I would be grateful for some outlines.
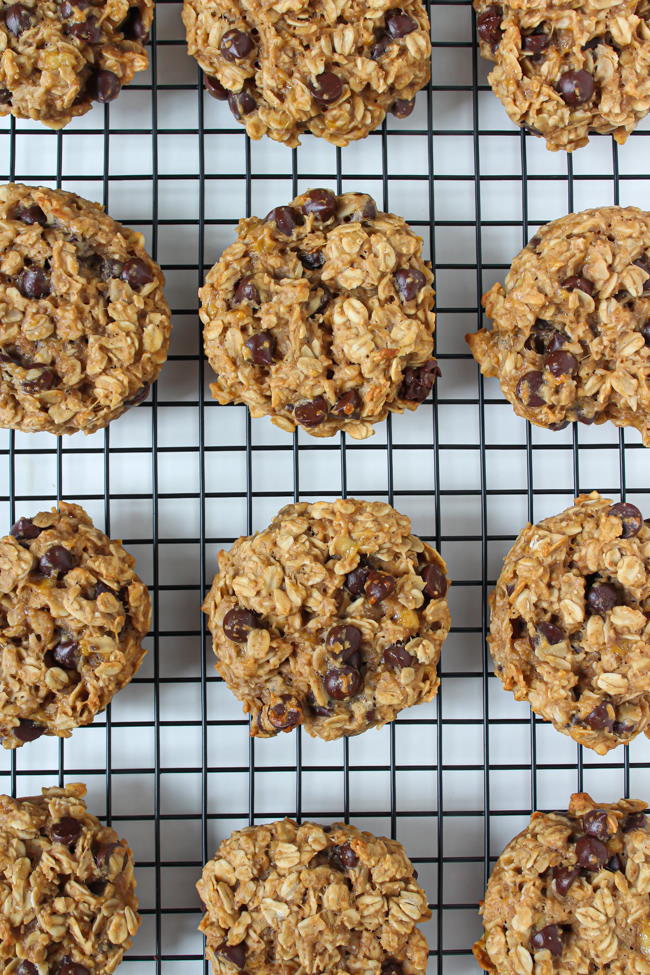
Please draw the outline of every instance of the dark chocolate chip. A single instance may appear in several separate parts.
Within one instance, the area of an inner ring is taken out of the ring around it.
[[[322,267],[325,262],[325,257],[322,251],[309,252],[299,251],[298,254],[298,258],[305,269],[314,270]]]
[[[372,606],[382,601],[393,593],[396,587],[396,582],[395,577],[387,573],[376,570],[370,570],[365,582],[364,589],[367,599]]]
[[[118,842],[111,842],[107,843],[98,843],[93,846],[93,856],[98,867],[102,869],[108,868],[111,858],[115,850],[120,848],[121,844]]]
[[[326,71],[315,77],[314,81],[309,83],[309,88],[316,102],[321,105],[328,106],[337,101],[341,96],[343,92],[343,83],[337,75],[330,71]]]
[[[138,6],[131,6],[126,17],[120,26],[120,29],[126,39],[139,42],[144,45],[148,39],[148,32],[142,12]]]
[[[410,99],[396,99],[390,110],[395,117],[399,119],[403,119],[409,117],[413,112],[415,105],[415,98]]]
[[[238,29],[231,29],[224,34],[221,41],[219,50],[222,56],[228,61],[232,63],[246,58],[253,50],[255,45],[250,35]]]
[[[629,737],[636,727],[632,724],[621,721],[615,721],[612,730],[615,735],[620,738],[624,738]]]
[[[227,637],[234,642],[242,643],[246,642],[250,631],[260,627],[260,621],[258,615],[248,609],[238,608],[227,612],[223,620],[223,628]]]
[[[544,382],[543,375],[540,371],[533,370],[526,373],[519,379],[516,388],[516,396],[526,406],[535,408],[545,405],[545,400],[539,395],[538,391]]]
[[[528,53],[538,54],[545,50],[550,45],[550,35],[541,29],[527,35],[522,38],[522,50]]]
[[[89,15],[85,21],[75,23],[67,28],[67,33],[77,38],[90,44],[97,44],[101,42],[102,36],[101,29],[94,15]]]
[[[571,70],[564,73],[560,78],[558,82],[558,90],[562,98],[567,105],[571,107],[575,107],[584,104],[590,100],[594,93],[595,87],[593,76],[588,72],[584,70]]]
[[[89,969],[85,966],[75,961],[66,955],[61,958],[61,962],[57,971],[57,975],[90,975]]]
[[[249,90],[244,88],[237,92],[229,92],[227,96],[228,105],[235,119],[239,120],[244,117],[252,113],[257,108],[257,102]]]
[[[87,88],[87,94],[90,99],[102,103],[109,103],[118,97],[122,87],[120,79],[115,73],[107,69],[99,69],[92,74],[89,80]]]
[[[606,730],[612,731],[614,719],[610,713],[611,707],[606,702],[602,702],[593,709],[587,716],[585,720],[587,725],[593,730],[597,731]]]
[[[363,679],[360,672],[355,668],[347,665],[342,667],[328,670],[323,680],[323,685],[325,690],[329,697],[338,700],[345,700],[357,695],[363,688]]]
[[[586,834],[593,836],[602,841],[607,841],[611,836],[608,823],[608,817],[606,811],[601,809],[592,809],[582,817],[583,829]]]
[[[238,305],[245,301],[255,304],[259,304],[259,293],[257,288],[254,283],[252,276],[244,276],[239,281],[235,289],[232,301],[232,305]]]
[[[120,277],[124,268],[124,264],[119,260],[111,258],[103,258],[99,267],[100,275],[103,281],[107,281]]]
[[[401,964],[393,958],[388,958],[382,963],[380,975],[403,975],[403,968]],[[414,870],[414,874],[417,879],[417,874]]]
[[[245,343],[246,347],[250,350],[252,360],[256,365],[265,366],[269,365],[273,362],[275,350],[275,339],[271,332],[264,330],[252,335]]]
[[[20,292],[25,298],[37,300],[49,296],[51,292],[51,283],[49,274],[41,268],[37,267],[30,267],[24,269],[18,276],[16,280],[16,284]]]
[[[20,517],[14,524],[10,530],[10,534],[19,540],[31,540],[37,538],[41,533],[43,529],[39,528],[28,518]]]
[[[47,218],[41,207],[35,204],[28,206],[23,206],[21,203],[14,211],[12,215],[14,220],[16,219],[28,225],[32,225],[36,224],[42,226],[47,225]]]
[[[330,847],[327,852],[329,861],[332,867],[343,872],[346,870],[354,868],[358,863],[358,857],[352,849],[349,843],[345,843],[337,846]]]
[[[601,869],[607,861],[609,856],[607,846],[595,837],[586,835],[579,838],[576,843],[576,860],[579,867],[592,871],[596,871]]]
[[[76,670],[78,666],[80,655],[80,650],[79,645],[70,635],[62,638],[58,644],[53,649],[53,657],[56,664],[66,670]]]
[[[632,537],[637,535],[643,526],[643,518],[641,512],[635,505],[625,502],[620,502],[611,507],[608,514],[616,517],[620,519],[622,523],[622,530],[621,537],[626,538]]]
[[[206,91],[215,99],[221,101],[227,101],[230,92],[222,85],[217,77],[206,75],[204,77],[204,86]]]
[[[541,355],[558,350],[570,340],[566,333],[558,329],[551,323],[542,319],[538,319],[533,326],[529,335],[524,344],[525,348],[538,354]]]
[[[329,630],[326,641],[326,645],[335,655],[340,657],[347,663],[350,654],[354,654],[360,649],[362,638],[362,634],[358,627],[351,624],[341,624],[333,627]]]
[[[477,16],[477,31],[480,39],[493,48],[499,45],[503,32],[501,29],[502,11],[500,7],[496,5],[490,5]]]
[[[405,401],[422,403],[431,392],[436,378],[442,374],[434,358],[417,367],[408,367],[404,370],[403,377],[398,396]]]
[[[316,426],[323,422],[328,412],[328,406],[327,402],[323,396],[319,395],[312,400],[300,403],[295,406],[294,415],[297,422],[304,426],[309,427]]]
[[[316,217],[325,222],[335,216],[337,208],[337,199],[333,192],[326,189],[319,188],[309,191],[301,208],[306,215],[312,213]]]
[[[51,369],[43,368],[37,377],[27,380],[22,383],[22,387],[24,391],[30,394],[34,394],[38,392],[51,389],[58,384],[58,378],[55,372]]]
[[[18,966],[16,970],[16,975],[39,975],[37,966],[27,959],[23,959]]]
[[[563,947],[563,933],[560,927],[556,924],[551,924],[533,933],[531,937],[531,950],[536,951],[546,949],[554,956],[558,956],[562,953]]]
[[[375,61],[382,57],[392,42],[392,37],[386,31],[378,31],[375,37],[375,41],[370,50],[370,58]]]
[[[618,854],[614,854],[607,862],[605,866],[605,869],[611,872],[620,872],[624,871],[624,867],[623,862],[621,858]]]
[[[348,590],[353,596],[358,597],[364,594],[365,583],[370,571],[368,567],[364,565],[359,565],[358,567],[347,574],[346,578],[345,585]]]
[[[642,812],[630,814],[622,821],[621,827],[622,833],[627,833],[636,830],[645,829],[647,821],[647,816]]]
[[[575,275],[565,279],[562,283],[562,287],[568,290],[580,290],[591,296],[593,294],[594,284],[583,276]]]
[[[383,652],[382,659],[384,664],[391,669],[396,670],[412,666],[416,658],[409,653],[401,643],[395,643],[387,647]]]
[[[276,729],[282,731],[288,731],[298,726],[302,720],[302,712],[295,699],[287,695],[283,695],[283,700],[268,708],[268,718],[271,725]]]
[[[644,338],[645,344],[646,346],[650,346],[650,319],[645,321],[640,330]]]
[[[387,12],[385,24],[388,34],[394,39],[399,39],[416,30],[418,26],[416,21],[403,10],[398,9]]]
[[[357,418],[360,414],[362,405],[362,401],[359,393],[355,390],[348,390],[340,396],[334,405],[331,410],[332,415],[342,418]]]
[[[561,867],[556,865],[552,873],[557,893],[561,896],[565,896],[568,891],[574,882],[578,877],[580,873],[579,868]]]
[[[566,635],[563,629],[557,625],[547,621],[541,621],[537,626],[537,631],[544,637],[548,644],[555,645],[564,640]]]
[[[567,375],[572,376],[578,372],[579,364],[575,356],[569,352],[563,350],[559,350],[548,354],[545,358],[544,363],[545,367],[553,376],[558,377]]]
[[[62,545],[57,544],[50,547],[41,557],[38,564],[38,569],[41,574],[49,577],[54,575],[63,576],[67,574],[76,564],[76,559],[70,551]]]
[[[425,583],[423,591],[426,596],[430,599],[438,599],[443,597],[447,593],[448,583],[446,577],[442,569],[433,563],[429,563],[420,569],[420,575]]]
[[[633,262],[634,265],[642,269],[648,275],[643,284],[643,294],[646,295],[650,293],[650,257],[648,254],[644,254],[643,256]]]
[[[622,595],[615,585],[610,583],[598,582],[592,585],[587,594],[587,602],[589,610],[593,613],[604,615],[618,605],[622,605],[624,601]]]
[[[100,897],[104,894],[107,885],[107,881],[102,879],[97,879],[86,882],[86,886],[95,896]]]
[[[0,88],[0,105],[10,105],[12,98],[12,92],[8,89],[4,88]]]
[[[310,691],[307,696],[307,701],[310,711],[315,715],[319,717],[328,717],[333,713],[332,709],[318,704],[312,692]]]
[[[150,283],[154,280],[154,275],[150,267],[144,260],[137,258],[132,258],[124,264],[120,275],[121,279],[128,283],[132,290],[139,292],[144,286]]]
[[[77,819],[69,816],[64,816],[50,827],[50,835],[53,840],[67,846],[71,847],[75,845],[81,834],[84,825]]]
[[[31,10],[21,3],[15,3],[5,8],[4,13],[4,17],[7,28],[14,36],[18,37],[32,26]]]
[[[393,276],[396,288],[403,303],[414,300],[424,286],[426,282],[425,276],[420,270],[411,268],[402,268],[395,272]]]
[[[30,719],[20,719],[18,726],[12,729],[14,736],[23,742],[30,742],[39,738],[45,733],[45,728],[39,724]]]
[[[290,206],[279,206],[270,211],[266,218],[267,221],[273,221],[278,231],[288,236],[290,236],[295,228],[302,225],[304,222],[303,214],[298,210]]]

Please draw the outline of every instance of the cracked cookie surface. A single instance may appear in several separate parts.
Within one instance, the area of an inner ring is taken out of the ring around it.
[[[624,208],[611,206],[571,214],[543,226],[513,261],[504,283],[495,283],[482,299],[486,313],[492,320],[492,327],[466,337],[484,376],[497,376],[503,392],[517,413],[534,424],[556,430],[575,420],[588,424],[611,420],[615,425],[637,427],[647,447],[650,441],[650,214],[632,207]]]
[[[638,508],[629,502],[613,503],[595,493],[580,496],[573,507],[524,529],[507,555],[495,589],[490,598],[492,609],[489,644],[497,675],[518,700],[528,700],[534,711],[553,723],[555,728],[601,754],[643,732],[650,738],[650,530]]]
[[[435,328],[433,274],[421,256],[422,242],[399,216],[379,212],[370,196],[352,193],[336,196],[328,190],[316,189],[296,197],[289,205],[275,208],[264,220],[254,217],[240,221],[237,241],[226,249],[199,291],[206,353],[218,379],[210,388],[218,403],[245,402],[254,417],[269,415],[274,424],[291,433],[298,426],[315,436],[331,436],[341,430],[360,440],[373,434],[373,425],[385,419],[388,413],[415,409],[430,393],[439,371],[433,355],[433,336]]]
[[[571,151],[587,144],[590,133],[611,133],[621,145],[650,109],[650,3],[646,0],[559,0],[507,0],[498,4],[486,0],[474,0],[481,53],[496,64],[487,78],[513,122],[545,138],[548,149]]]
[[[131,850],[112,828],[104,826],[85,808],[85,785],[74,783],[62,788],[43,788],[42,795],[16,799],[0,795],[0,929],[2,936],[0,959],[4,970],[30,975],[46,972],[56,975],[101,975],[113,972],[120,962],[140,924]]]
[[[291,819],[280,821],[235,832],[221,843],[213,859],[205,866],[197,889],[207,911],[199,927],[207,939],[206,955],[212,963],[214,975],[229,975],[242,968],[250,975],[314,975],[327,972],[354,973],[361,971],[374,975],[424,975],[428,952],[425,938],[417,926],[431,916],[425,893],[418,885],[414,869],[401,843],[340,823],[325,827],[309,822],[298,825]]]
[[[158,265],[145,252],[143,236],[112,220],[100,206],[68,192],[11,184],[0,187],[0,426],[29,432],[46,431],[57,434],[94,432],[145,399],[166,358],[171,328],[169,309],[163,294],[164,277]]]
[[[410,520],[385,503],[349,499],[332,502],[302,503],[284,506],[266,530],[237,540],[229,552],[219,552],[219,569],[204,605],[217,659],[216,668],[252,717],[251,735],[269,737],[303,724],[310,735],[328,740],[382,726],[404,708],[432,699],[438,689],[437,662],[451,622],[446,597],[449,582],[444,562],[437,552],[410,532]]]
[[[55,0],[25,0],[21,3],[4,3],[0,9],[0,43],[3,47],[0,62],[0,116],[11,114],[19,118],[39,120],[51,128],[62,128],[74,117],[84,115],[95,102],[106,103],[115,99],[123,86],[131,81],[136,72],[145,70],[149,64],[145,46],[153,18],[154,0]]]
[[[299,144],[299,135],[310,132],[340,146],[364,137],[381,123],[389,111],[403,119],[411,113],[416,94],[430,79],[431,42],[428,17],[421,0],[407,0],[398,8],[388,0],[329,0],[325,3],[308,0],[287,0],[277,4],[262,0],[184,0],[183,16],[189,51],[206,74],[206,89],[213,97],[228,101],[231,111],[253,140],[267,135],[292,147]]]
[[[529,825],[507,845],[490,876],[481,910],[485,934],[474,946],[474,954],[481,967],[493,975],[570,975],[589,972],[598,975],[626,975],[650,972],[650,838],[644,802],[625,798],[614,804],[597,804],[588,794],[573,794],[567,812],[534,812]]]
[[[9,535],[0,540],[0,737],[5,748],[16,748],[45,734],[68,738],[75,727],[88,724],[133,677],[146,653],[140,644],[150,627],[151,606],[148,591],[134,571],[135,560],[120,544],[96,529],[81,506],[61,502],[58,509],[17,520]]]

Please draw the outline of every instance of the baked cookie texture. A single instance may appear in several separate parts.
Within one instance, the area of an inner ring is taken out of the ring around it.
[[[99,205],[62,191],[11,184],[0,186],[0,425],[27,432],[46,431],[57,434],[97,431],[145,398],[166,359],[171,327],[170,312],[163,294],[164,277],[158,265],[146,253],[142,236],[110,218]]]
[[[230,975],[243,968],[248,975],[309,975],[328,972],[380,975],[424,975],[428,951],[425,938],[417,926],[431,917],[425,893],[418,885],[416,873],[401,844],[342,823],[326,826],[287,819],[262,826],[253,826],[234,833],[221,843],[213,859],[205,866],[197,889],[207,911],[199,927],[206,937],[206,954],[216,975]]]
[[[206,90],[216,98],[227,101],[234,117],[243,123],[249,136],[255,140],[265,135],[293,147],[300,144],[299,135],[310,132],[340,147],[364,137],[383,121],[389,111],[402,119],[412,112],[415,96],[430,78],[431,46],[429,20],[421,0],[407,0],[398,8],[388,0],[330,0],[326,3],[298,0],[271,3],[267,0],[184,0],[183,16],[189,51],[206,74]]]
[[[303,724],[310,735],[328,740],[359,733],[392,720],[401,709],[433,698],[440,683],[435,669],[451,622],[446,597],[449,582],[444,561],[432,547],[410,533],[410,520],[385,503],[348,499],[331,502],[301,503],[284,506],[266,530],[237,540],[229,552],[219,552],[219,569],[204,605],[217,662],[215,667],[252,717],[251,735],[269,737]]]
[[[315,436],[327,437],[342,430],[359,440],[373,435],[373,425],[385,419],[388,413],[414,409],[428,396],[439,372],[433,353],[433,336],[435,328],[433,274],[421,256],[422,242],[399,216],[379,212],[371,196],[353,193],[336,196],[328,190],[314,189],[271,211],[264,220],[255,217],[240,221],[238,237],[208,274],[199,295],[206,353],[218,379],[210,388],[218,403],[246,402],[253,417],[270,416],[273,423],[289,433],[298,426]]]
[[[42,795],[17,799],[0,795],[0,929],[1,935],[0,960],[4,971],[30,975],[46,972],[62,975],[101,975],[113,972],[120,962],[140,924],[132,855],[127,843],[110,827],[102,826],[98,819],[87,811],[84,799],[87,787],[76,782],[63,788],[42,788]]]
[[[543,226],[515,258],[503,284],[495,283],[482,299],[486,313],[492,320],[492,327],[466,337],[484,376],[497,376],[503,392],[518,415],[539,426],[557,430],[576,420],[586,424],[611,421],[618,426],[637,427],[646,446],[650,445],[650,214],[633,207],[624,208],[612,206],[571,214]]]
[[[474,0],[481,54],[496,63],[487,79],[513,122],[546,139],[547,149],[572,151],[587,144],[590,133],[611,133],[621,145],[650,109],[650,3],[646,0],[510,0],[493,4],[487,0]]]
[[[133,677],[146,653],[140,643],[150,628],[151,606],[148,591],[134,571],[135,560],[120,544],[96,529],[81,506],[61,502],[58,508],[16,521],[9,535],[0,540],[0,737],[5,748],[16,748],[45,734],[66,738],[76,726],[87,725]]]
[[[497,675],[518,700],[528,700],[534,711],[553,723],[556,729],[602,754],[644,732],[650,738],[650,528],[637,507],[629,502],[613,503],[596,492],[580,496],[572,508],[523,529],[507,556],[491,599],[492,612],[489,641]]]
[[[86,114],[95,102],[106,103],[115,99],[123,86],[131,81],[136,72],[147,69],[148,59],[145,48],[153,17],[154,0],[27,0],[21,3],[4,3],[0,12],[0,115],[37,120],[54,129],[65,127],[74,117]]]
[[[488,883],[481,910],[485,934],[472,950],[480,966],[493,975],[569,975],[588,972],[597,975],[626,975],[650,972],[650,839],[644,802],[625,798],[614,804],[598,804],[587,794],[581,793],[571,796],[568,812],[534,812],[529,825],[507,845],[497,862]]]

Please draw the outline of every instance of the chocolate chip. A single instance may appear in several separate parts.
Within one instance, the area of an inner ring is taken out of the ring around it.
[[[333,192],[326,189],[317,188],[308,192],[301,209],[306,214],[312,213],[316,217],[322,221],[326,221],[335,216],[337,208],[337,199]]]
[[[323,685],[325,690],[329,697],[338,700],[345,700],[357,695],[363,688],[363,679],[360,673],[356,668],[347,665],[342,667],[328,670],[323,680]]]
[[[529,335],[524,344],[524,347],[529,350],[541,355],[558,350],[570,340],[566,333],[558,329],[551,323],[542,319],[538,319],[533,326]]]
[[[395,272],[393,276],[396,288],[403,302],[408,302],[414,300],[426,283],[425,275],[417,269],[409,268],[402,268]]]
[[[97,599],[100,595],[104,593],[108,593],[118,599],[118,596],[114,589],[113,589],[101,580],[99,580],[94,587],[93,594],[92,598]]]
[[[562,287],[568,290],[580,290],[591,296],[593,294],[594,286],[592,282],[581,276],[575,275],[565,279],[562,283]]]
[[[305,269],[312,270],[321,268],[325,262],[325,257],[322,251],[309,252],[299,251],[297,256]]]
[[[650,293],[650,255],[645,254],[633,262],[634,265],[642,269],[648,275],[643,284],[643,294],[646,294]]]
[[[67,846],[71,847],[76,843],[80,836],[82,831],[83,825],[78,819],[68,816],[64,816],[50,827],[50,835],[53,840]]]
[[[607,861],[609,856],[607,846],[595,837],[586,835],[579,838],[576,843],[576,859],[579,867],[592,871],[596,871],[601,869]]]
[[[61,962],[56,975],[90,975],[89,969],[85,966],[75,961],[66,955],[61,958]]]
[[[371,221],[377,218],[377,207],[375,201],[371,198],[366,199],[366,200],[361,208],[356,210],[353,216],[353,221],[358,222]]]
[[[41,268],[35,267],[30,267],[25,269],[17,276],[16,283],[18,289],[23,296],[28,299],[40,299],[49,296],[51,292],[51,283],[49,274]]]
[[[310,711],[315,715],[321,717],[328,717],[333,713],[331,709],[318,704],[312,692],[310,691],[307,696],[307,701]]]
[[[250,350],[252,361],[257,365],[265,366],[269,365],[273,362],[275,349],[275,339],[271,332],[263,330],[252,335],[245,343],[246,347]]]
[[[646,346],[650,346],[650,319],[645,321],[640,330],[642,335],[643,335]]]
[[[204,86],[206,91],[215,99],[221,101],[226,101],[229,96],[229,92],[221,83],[217,77],[205,75],[204,78]]]
[[[222,56],[228,61],[232,63],[245,58],[253,51],[255,45],[249,34],[237,29],[231,29],[224,34],[221,41],[219,50]]]
[[[21,517],[14,524],[10,530],[10,534],[19,540],[31,540],[37,538],[41,533],[43,529],[37,527],[29,518]]]
[[[120,79],[115,73],[107,69],[98,69],[91,76],[88,83],[86,91],[88,97],[92,100],[102,103],[109,103],[118,97],[122,87]]]
[[[120,277],[124,268],[124,264],[119,260],[111,258],[102,258],[99,270],[100,275],[103,281],[107,281]]]
[[[537,951],[546,949],[554,956],[559,956],[563,951],[562,931],[557,924],[551,924],[533,933],[531,937],[531,947],[533,951]]]
[[[522,38],[522,50],[528,53],[539,54],[548,47],[550,43],[550,35],[544,31],[538,30]]]
[[[390,668],[395,670],[413,666],[416,658],[409,653],[401,643],[390,644],[383,652],[382,660],[385,665]]]
[[[232,301],[232,305],[238,305],[245,301],[255,304],[259,304],[259,293],[257,288],[254,283],[252,276],[244,276],[239,281],[235,289]]]
[[[303,402],[296,405],[294,410],[294,414],[296,421],[304,426],[309,427],[316,426],[323,422],[328,412],[328,406],[327,402],[323,396],[319,395],[312,400]]]
[[[549,645],[556,645],[565,639],[566,634],[562,628],[548,621],[541,621],[537,626],[537,630],[545,639]]]
[[[54,660],[58,666],[66,670],[76,670],[78,666],[80,654],[79,645],[70,635],[62,638],[52,651]]]
[[[621,502],[612,506],[609,510],[608,515],[618,517],[622,523],[622,528],[621,537],[626,538],[632,537],[637,535],[643,526],[643,518],[641,512],[635,505],[625,502]]]
[[[395,117],[399,119],[403,119],[409,117],[413,112],[415,105],[415,98],[410,99],[396,99],[390,110]]]
[[[622,738],[629,737],[634,730],[635,726],[631,724],[621,721],[615,721],[612,730],[615,736]]]
[[[104,894],[107,885],[107,881],[102,879],[97,879],[86,882],[86,887],[96,896],[100,897]]]
[[[557,893],[561,896],[565,896],[568,891],[574,882],[578,877],[580,873],[579,868],[560,867],[556,865],[552,873]]]
[[[120,277],[124,281],[135,291],[139,291],[146,285],[150,283],[154,280],[154,275],[150,267],[144,260],[138,258],[134,258],[127,261],[123,266]]]
[[[436,378],[442,374],[434,358],[417,367],[406,367],[403,374],[403,378],[398,395],[401,399],[411,402],[423,402],[431,392]]]
[[[24,206],[22,204],[16,207],[12,215],[13,219],[18,220],[28,225],[36,225],[45,226],[47,223],[47,218],[40,206],[36,205]]]
[[[357,652],[361,646],[362,634],[359,628],[351,624],[341,624],[333,627],[329,630],[326,641],[327,647],[347,662],[347,656]]]
[[[388,958],[382,963],[380,975],[403,975],[403,968],[401,964],[393,958]]]
[[[624,601],[622,596],[616,586],[610,583],[594,583],[590,588],[587,594],[587,602],[589,610],[593,613],[604,615],[618,605],[622,605]]]
[[[585,719],[586,724],[593,730],[597,731],[606,730],[612,731],[614,719],[610,712],[611,706],[604,702],[598,705],[589,713]]]
[[[375,37],[375,41],[370,51],[370,58],[375,61],[382,57],[392,42],[392,37],[386,31],[378,31]]]
[[[592,809],[582,817],[583,830],[586,834],[593,836],[602,841],[607,841],[611,836],[608,823],[608,817],[606,811],[601,809]]]
[[[58,377],[52,369],[43,368],[39,374],[33,378],[25,381],[21,384],[24,391],[30,394],[34,394],[40,391],[49,390],[58,384]]]
[[[625,833],[641,829],[645,829],[647,821],[647,817],[644,813],[640,812],[638,813],[630,814],[622,821],[621,828],[622,832]]]
[[[387,573],[375,570],[370,570],[365,582],[364,589],[367,600],[373,605],[382,601],[393,593],[396,587],[396,581],[394,577]]]
[[[276,729],[282,731],[288,731],[298,726],[302,720],[302,712],[295,699],[288,695],[283,695],[283,700],[268,708],[268,718],[271,725]]]
[[[0,88],[0,105],[9,105],[12,99],[12,95],[11,91],[5,88]]]
[[[257,108],[257,103],[251,92],[246,88],[236,92],[229,92],[227,96],[228,105],[235,119],[239,120],[244,117],[252,113]]]
[[[620,856],[615,854],[606,862],[605,869],[611,872],[620,872],[624,871],[624,867],[623,862]]]
[[[353,596],[358,597],[364,594],[364,587],[370,571],[368,567],[364,565],[359,565],[358,567],[347,574],[346,578],[345,585],[348,590]]]
[[[18,966],[16,970],[16,975],[39,975],[36,965],[27,959],[23,959]]]
[[[138,405],[145,401],[150,391],[151,384],[145,384],[131,396],[123,402],[125,406],[130,407]]]
[[[333,296],[329,288],[320,281],[319,288],[322,293],[319,304],[311,314],[310,317],[317,315],[322,315],[329,304]]]
[[[242,643],[246,642],[250,631],[260,627],[260,621],[258,615],[249,610],[241,608],[237,608],[229,610],[225,615],[223,621],[223,628],[227,637],[234,642]]]
[[[67,33],[77,38],[90,44],[96,44],[100,43],[102,38],[101,29],[96,19],[93,15],[89,15],[85,21],[79,22],[72,25],[67,29]]]
[[[121,31],[127,40],[137,41],[144,44],[148,41],[148,30],[145,23],[142,12],[138,6],[131,6],[126,17],[120,26]]]
[[[341,96],[343,92],[343,83],[337,75],[330,71],[326,71],[315,77],[314,81],[310,82],[308,86],[316,102],[321,105],[328,106],[337,101]]]
[[[331,410],[332,415],[342,418],[358,418],[361,412],[362,402],[360,395],[356,390],[348,390],[340,396],[334,405]]]
[[[290,206],[279,206],[270,211],[266,218],[267,221],[273,221],[277,227],[278,231],[288,236],[292,234],[293,230],[304,223],[304,217],[300,211]]]
[[[588,72],[584,70],[571,70],[563,74],[558,81],[558,90],[562,98],[567,105],[571,107],[576,107],[589,101],[593,95],[595,87],[593,76]]]
[[[27,7],[20,3],[15,3],[5,8],[4,15],[5,21],[7,28],[14,36],[18,37],[32,26],[31,12]]]
[[[433,563],[429,563],[420,569],[419,573],[425,583],[423,591],[426,596],[430,599],[437,599],[441,598],[446,594],[448,586],[446,577],[442,569]]]
[[[388,33],[393,39],[399,39],[416,30],[418,26],[416,21],[402,9],[395,9],[387,13],[385,22]]]
[[[13,735],[23,742],[30,742],[39,738],[45,733],[45,728],[39,724],[30,719],[20,719],[18,726],[12,729]]]
[[[327,851],[329,861],[332,867],[343,872],[346,870],[354,868],[359,862],[358,857],[352,849],[349,843],[339,845],[331,847]]]
[[[519,379],[516,388],[516,396],[526,406],[534,408],[545,405],[545,401],[538,393],[539,388],[543,385],[543,374],[537,370],[528,372]]]
[[[544,363],[545,367],[553,376],[558,377],[566,375],[572,376],[578,372],[579,366],[578,361],[574,355],[564,350],[560,350],[548,354],[545,359]]]
[[[501,29],[502,11],[500,7],[496,5],[490,5],[477,16],[477,31],[480,39],[494,48],[498,46],[501,40],[503,33]]]
[[[76,559],[68,549],[61,545],[56,544],[50,547],[41,557],[38,564],[38,570],[42,575],[50,577],[54,575],[63,576],[67,574],[76,564]]]
[[[118,842],[109,842],[107,843],[96,843],[93,847],[93,856],[98,867],[103,869],[108,867],[110,864],[110,860],[115,850],[120,848],[121,844]]]

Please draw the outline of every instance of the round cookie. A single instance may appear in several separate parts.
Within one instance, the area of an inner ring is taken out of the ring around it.
[[[394,7],[390,0],[337,0],[331,4],[296,0],[289,5],[252,4],[236,0],[184,0],[183,16],[189,51],[206,74],[206,90],[217,99],[227,100],[233,116],[244,124],[248,135],[255,140],[267,135],[292,147],[300,144],[299,135],[310,132],[340,147],[366,136],[383,121],[388,111],[403,119],[413,110],[415,95],[430,79],[431,46],[429,20],[421,0],[406,0],[401,7]]]
[[[88,724],[134,676],[146,652],[140,644],[150,627],[151,607],[148,591],[134,571],[135,560],[120,544],[96,529],[81,506],[60,502],[58,509],[17,520],[8,536],[0,539],[0,737],[5,748],[16,748],[45,734],[68,738],[73,728]]]
[[[385,503],[346,499],[333,502],[301,503],[284,506],[266,530],[237,540],[229,552],[219,552],[219,569],[204,605],[213,639],[217,670],[251,715],[251,735],[269,737],[303,724],[309,735],[329,740],[385,725],[403,708],[433,699],[439,685],[436,667],[451,622],[446,597],[449,582],[444,561],[432,547],[410,533],[410,520]]]
[[[131,81],[136,72],[148,68],[148,59],[145,48],[153,17],[154,0],[25,0],[21,3],[4,3],[0,13],[0,38],[3,54],[0,63],[0,115],[37,120],[52,128],[58,129],[68,124],[73,117],[84,115],[95,102],[106,103],[115,99],[123,86]]]
[[[239,830],[221,843],[213,859],[207,863],[196,887],[207,911],[199,927],[206,937],[206,956],[211,962],[214,975],[231,975],[242,968],[249,975],[335,972],[342,975],[364,972],[373,975],[425,975],[428,951],[426,940],[416,925],[431,918],[425,893],[418,885],[416,873],[401,844],[342,823],[329,826],[285,820]]]
[[[240,221],[237,241],[226,249],[199,292],[206,353],[218,379],[210,388],[218,403],[246,402],[253,417],[270,416],[274,424],[291,433],[298,426],[315,436],[329,437],[342,430],[358,440],[373,435],[373,425],[385,419],[389,413],[415,409],[429,394],[439,371],[433,355],[433,336],[435,328],[433,274],[421,256],[422,242],[399,216],[379,212],[370,196],[352,193],[336,196],[328,190],[316,189],[295,198],[290,205],[275,208],[265,219],[251,218]]]
[[[491,599],[492,611],[489,644],[497,675],[518,700],[528,700],[533,710],[552,723],[556,729],[602,754],[644,732],[650,738],[650,528],[637,507],[629,502],[615,504],[594,492],[579,497],[572,508],[524,529],[508,553]]]
[[[487,78],[513,122],[546,139],[547,149],[571,151],[587,144],[590,133],[612,133],[617,142],[622,144],[650,109],[650,9],[646,0],[621,0],[603,3],[595,0],[507,0],[497,3],[486,0],[474,0],[481,54],[497,63]]]
[[[166,359],[171,326],[169,309],[163,295],[164,278],[158,265],[146,254],[142,235],[126,228],[109,217],[100,206],[67,192],[11,184],[0,187],[0,426],[31,432],[46,431],[57,434],[97,431],[145,398]]]
[[[650,214],[632,207],[624,208],[612,206],[572,214],[543,226],[514,260],[503,284],[495,283],[483,298],[486,314],[493,320],[492,327],[466,337],[484,376],[498,376],[503,392],[519,416],[555,431],[576,420],[588,424],[611,420],[615,425],[637,427],[646,446],[650,443]]]
[[[629,975],[648,971],[650,955],[650,901],[648,897],[648,878],[650,874],[650,839],[644,802],[625,798],[614,804],[598,804],[586,793],[573,794],[567,812],[534,812],[528,826],[505,847],[492,872],[481,908],[485,935],[472,948],[479,965],[492,975],[572,975],[589,972],[595,975]]]
[[[110,975],[119,964],[140,924],[132,855],[127,843],[111,828],[104,826],[85,808],[85,785],[75,783],[62,788],[42,788],[42,796],[17,799],[0,795],[0,929],[3,933],[0,956],[3,971],[24,975]]]

